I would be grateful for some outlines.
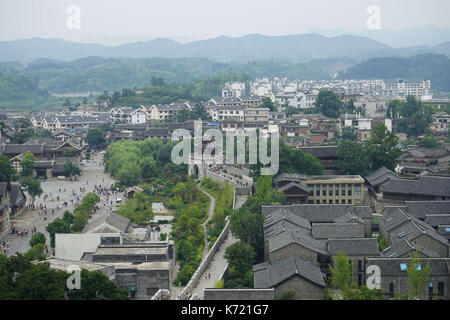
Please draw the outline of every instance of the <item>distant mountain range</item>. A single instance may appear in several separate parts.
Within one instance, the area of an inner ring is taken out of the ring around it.
[[[375,57],[406,56],[421,53],[436,53],[450,55],[450,42],[445,42],[438,45],[428,46],[419,46],[404,48],[395,48],[380,42],[365,37],[350,35],[342,35],[335,37],[328,37],[317,34],[308,34],[281,36],[267,36],[255,34],[237,38],[221,37],[182,44],[173,40],[161,38],[144,42],[135,42],[112,47],[99,44],[78,43],[57,39],[42,39],[38,38],[0,42],[0,61],[18,61],[22,63],[28,63],[40,58],[46,58],[69,61],[90,56],[113,57],[150,58],[156,57],[165,58],[206,58],[221,62],[230,62],[245,63],[251,61],[270,60],[282,60],[296,63],[301,62],[306,62],[316,59],[349,58],[358,62]]]

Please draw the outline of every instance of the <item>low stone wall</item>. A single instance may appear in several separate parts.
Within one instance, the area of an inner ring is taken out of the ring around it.
[[[256,300],[254,301],[263,300],[274,300],[274,289],[216,289],[208,288],[204,290],[204,300]]]
[[[212,258],[217,251],[228,235],[230,222],[230,218],[226,216],[226,223],[221,233],[217,239],[213,246],[209,251],[205,258],[201,263],[195,272],[186,286],[181,292],[178,299],[185,297],[187,293],[189,293],[194,289],[198,282],[201,276],[211,261]]]

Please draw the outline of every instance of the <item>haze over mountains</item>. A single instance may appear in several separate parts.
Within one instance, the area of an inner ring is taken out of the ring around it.
[[[46,58],[69,61],[90,56],[147,58],[151,57],[172,58],[187,58],[198,57],[211,59],[220,62],[230,62],[245,63],[249,61],[268,60],[284,60],[296,63],[301,62],[307,62],[315,59],[348,58],[352,59],[357,63],[374,57],[407,56],[422,53],[438,53],[450,56],[450,41],[435,45],[427,45],[402,48],[395,48],[386,44],[364,37],[349,35],[342,35],[334,37],[328,37],[317,34],[309,34],[278,36],[268,36],[255,34],[236,38],[222,36],[217,38],[192,42],[183,44],[169,39],[160,38],[143,42],[136,42],[115,46],[72,42],[61,39],[42,39],[38,38],[0,42],[0,61],[18,61],[22,63],[28,63],[40,58]]]

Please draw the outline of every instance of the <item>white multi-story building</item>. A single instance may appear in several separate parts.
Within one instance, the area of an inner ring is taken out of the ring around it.
[[[234,98],[244,96],[246,90],[245,83],[239,82],[229,83],[227,82],[222,90],[222,97],[225,98]]]

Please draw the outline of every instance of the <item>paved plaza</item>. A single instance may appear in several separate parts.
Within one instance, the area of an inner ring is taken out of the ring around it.
[[[79,201],[81,202],[83,196],[90,192],[94,191],[95,185],[109,188],[115,182],[110,176],[104,173],[103,158],[103,154],[97,154],[88,161],[83,161],[84,165],[81,165],[82,172],[79,181],[65,181],[55,178],[51,178],[41,182],[43,194],[34,201],[37,208],[42,204],[47,207],[47,219],[43,213],[38,214],[38,210],[30,209],[26,209],[17,216],[12,217],[11,221],[13,226],[18,230],[28,230],[28,236],[21,237],[10,233],[1,235],[0,242],[4,242],[9,241],[10,249],[7,255],[11,255],[17,252],[23,253],[30,249],[29,241],[32,236],[31,232],[32,228],[36,227],[37,232],[41,232],[46,235],[49,251],[49,235],[46,229],[47,225],[57,217],[61,218],[66,210],[73,212],[75,204]],[[106,196],[100,194],[101,202],[97,205],[100,209],[93,215],[92,219],[97,219],[108,214],[112,210],[116,209],[115,201],[116,196],[124,198],[121,194],[109,196],[112,201],[112,205],[103,205],[106,200]],[[48,194],[48,198],[44,201],[44,194]],[[67,201],[67,207],[62,204]],[[29,197],[27,204],[32,201]]]

